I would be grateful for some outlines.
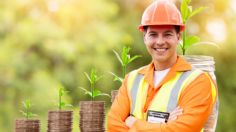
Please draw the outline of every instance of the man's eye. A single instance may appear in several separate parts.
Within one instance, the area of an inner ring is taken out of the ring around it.
[[[172,34],[165,34],[165,36],[172,36]]]
[[[157,34],[149,34],[149,36],[155,36]]]

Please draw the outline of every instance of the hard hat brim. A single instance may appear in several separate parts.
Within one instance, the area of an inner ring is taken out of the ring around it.
[[[160,25],[167,25],[180,26],[180,32],[184,31],[185,27],[185,25],[184,24],[180,25],[172,24],[157,24]],[[144,27],[147,26],[157,26],[155,25],[139,25],[138,29],[142,32],[144,32]]]

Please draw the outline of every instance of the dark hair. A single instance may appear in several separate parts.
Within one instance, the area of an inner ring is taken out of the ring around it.
[[[174,25],[175,29],[177,33],[180,33],[180,26]],[[148,26],[143,26],[144,31],[146,34],[148,27]]]
[[[174,26],[177,33],[180,33],[180,26],[174,25],[176,26]]]
[[[143,26],[144,31],[146,34],[148,27],[148,26]]]

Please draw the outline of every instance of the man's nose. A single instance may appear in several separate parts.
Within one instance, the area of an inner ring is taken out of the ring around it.
[[[160,37],[157,37],[156,43],[160,45],[164,43],[164,40],[162,36],[158,36]]]

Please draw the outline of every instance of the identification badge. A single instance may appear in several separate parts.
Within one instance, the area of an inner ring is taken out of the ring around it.
[[[167,112],[152,111],[148,110],[147,117],[147,121],[151,123],[167,123],[169,117],[169,113]]]

